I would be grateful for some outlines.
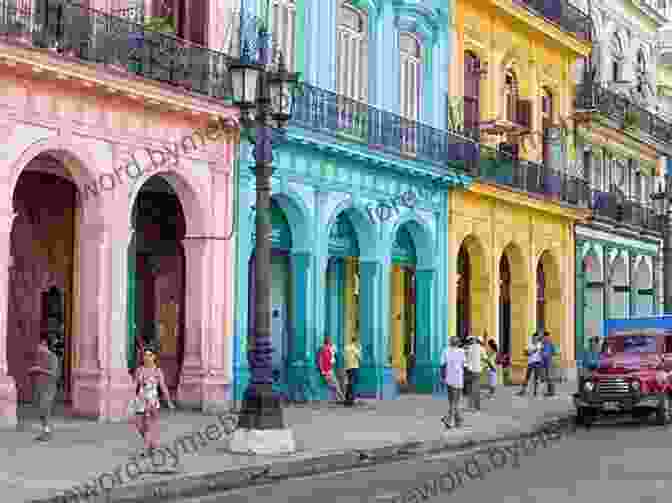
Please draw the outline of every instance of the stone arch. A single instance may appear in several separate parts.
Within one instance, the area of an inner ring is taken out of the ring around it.
[[[303,200],[297,195],[290,192],[273,193],[272,198],[283,211],[287,219],[291,231],[292,239],[292,247],[294,252],[305,252],[311,249],[310,239],[311,219],[310,214]]]
[[[164,170],[145,176],[133,187],[133,191],[130,198],[132,211],[130,213],[131,220],[130,225],[133,226],[133,217],[138,195],[142,188],[150,178],[157,177],[161,178],[169,184],[179,200],[182,208],[186,226],[186,230],[187,236],[196,236],[207,235],[212,227],[212,220],[205,209],[208,205],[208,202],[204,200],[206,192],[192,176],[171,170]]]
[[[419,270],[426,270],[433,269],[436,265],[435,243],[432,231],[422,217],[416,214],[411,213],[399,219],[390,230],[386,242],[386,248],[390,250],[398,230],[405,226],[412,236],[417,256],[417,263],[416,265]]]
[[[537,328],[549,332],[553,341],[557,347],[561,347],[561,343],[564,339],[563,326],[563,315],[566,310],[563,306],[562,297],[562,280],[560,267],[557,259],[555,255],[552,251],[547,249],[542,252],[537,263],[537,287],[536,291],[537,309]],[[543,278],[538,276],[543,274]]]
[[[375,226],[368,217],[366,211],[362,205],[349,198],[347,198],[342,201],[331,211],[325,227],[325,233],[323,242],[328,243],[330,232],[340,213],[345,212],[353,225],[358,242],[360,251],[360,261],[366,260],[371,261],[379,259],[380,255],[379,250],[379,244],[376,238],[376,231]],[[324,267],[327,267],[325,262]]]
[[[497,257],[498,276],[497,281],[499,297],[499,344],[503,351],[508,350],[511,354],[516,356],[522,353],[526,345],[528,335],[528,309],[529,303],[527,263],[521,248],[516,242],[509,242]],[[507,267],[509,278],[505,278]]]
[[[480,337],[489,328],[490,312],[490,296],[489,292],[490,278],[488,263],[488,254],[479,237],[473,234],[469,234],[462,241],[458,249],[456,269],[457,273],[457,326],[456,335],[463,336],[465,331]],[[462,262],[467,269],[462,270]]]
[[[653,292],[653,276],[645,256],[640,256],[634,272],[634,277],[632,281],[631,293],[634,297],[635,316],[648,316],[653,314],[653,302],[652,298]]]
[[[619,317],[626,317],[629,315],[628,296],[627,292],[628,284],[628,270],[626,257],[622,253],[613,258],[611,263],[607,285],[608,309],[608,314],[610,318]]]

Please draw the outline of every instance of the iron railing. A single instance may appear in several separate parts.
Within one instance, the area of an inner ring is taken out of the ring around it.
[[[60,54],[89,62],[106,64],[118,71],[181,87],[193,92],[217,98],[230,97],[230,81],[227,70],[228,57],[224,54],[167,34],[147,30],[140,24],[77,4],[58,0],[0,0],[0,36],[13,40],[18,43],[52,50]]]
[[[651,205],[643,204],[641,201],[623,198],[620,194],[612,192],[606,192],[598,190],[592,190],[591,207],[594,217],[611,220],[616,223],[644,229],[651,231],[660,233],[663,229],[663,221]]]
[[[347,141],[359,142],[367,145],[369,149],[384,151],[392,154],[429,162],[444,167],[461,170],[466,169],[467,154],[475,149],[468,147],[474,144],[473,140],[457,132],[436,129],[432,127],[371,106],[365,103],[350,99],[336,93],[304,83],[300,87],[295,97],[290,125],[311,130]]]
[[[590,42],[592,38],[592,21],[589,15],[579,9],[566,0],[514,0],[514,3],[520,4],[533,10],[540,14],[548,20],[558,25],[565,31],[571,33],[579,39]]]
[[[478,151],[476,162],[470,162],[471,174],[475,177],[484,181],[501,185],[560,202],[579,207],[588,208],[590,200],[590,193],[587,181],[560,171],[549,168],[542,164],[517,158],[504,151],[483,145],[477,145]]]
[[[672,124],[655,115],[644,108],[634,103],[627,98],[616,93],[597,83],[584,83],[577,86],[575,105],[577,111],[589,111],[594,110],[620,123],[624,129],[637,129],[649,135],[658,141],[665,143],[672,143]]]

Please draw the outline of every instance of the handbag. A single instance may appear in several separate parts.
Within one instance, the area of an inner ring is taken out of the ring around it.
[[[145,401],[137,397],[135,397],[129,401],[127,408],[127,413],[129,417],[135,416],[136,415],[140,415],[144,414],[145,410]]]

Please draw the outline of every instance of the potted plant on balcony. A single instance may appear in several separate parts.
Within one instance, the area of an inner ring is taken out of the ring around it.
[[[639,113],[633,110],[627,110],[624,115],[623,123],[623,127],[625,130],[629,130],[638,128],[640,123],[640,118]]]

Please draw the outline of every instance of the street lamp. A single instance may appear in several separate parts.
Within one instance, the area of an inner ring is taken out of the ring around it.
[[[658,191],[651,195],[655,210],[662,224],[663,240],[663,276],[664,314],[672,314],[672,233],[670,228],[672,213],[672,188],[669,176],[665,175],[665,185],[661,182],[658,187]]]
[[[255,302],[255,327],[252,348],[247,352],[251,370],[251,380],[245,392],[237,429],[231,439],[230,449],[235,452],[274,453],[295,451],[295,445],[291,430],[285,427],[279,398],[273,394],[271,319],[271,238],[272,228],[270,216],[271,178],[274,170],[273,165],[272,144],[274,136],[283,136],[287,123],[291,116],[293,89],[297,82],[297,74],[288,72],[281,55],[277,71],[272,71],[270,65],[269,34],[262,31],[259,35],[260,49],[260,64],[253,62],[246,50],[240,60],[229,65],[232,79],[233,102],[240,108],[243,133],[254,145],[256,185]]]

